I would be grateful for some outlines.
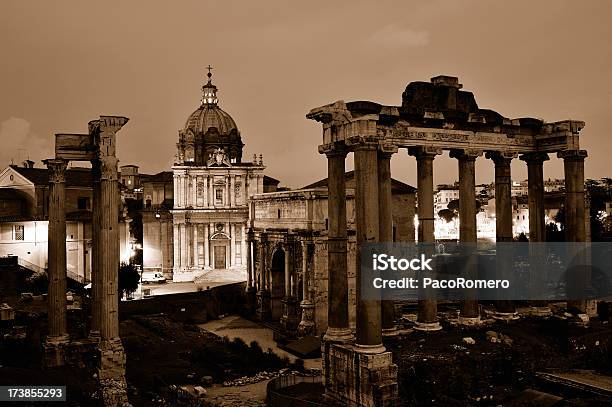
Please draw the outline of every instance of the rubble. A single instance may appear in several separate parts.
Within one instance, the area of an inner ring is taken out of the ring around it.
[[[464,343],[470,345],[475,345],[476,342],[475,341],[472,337],[464,337],[463,340]]]

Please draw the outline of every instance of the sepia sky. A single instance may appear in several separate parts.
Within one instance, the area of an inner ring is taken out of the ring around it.
[[[147,173],[170,169],[179,131],[189,114],[198,107],[207,64],[213,65],[214,82],[219,88],[219,105],[235,119],[242,134],[247,161],[255,153],[263,153],[268,175],[280,179],[283,185],[297,188],[326,176],[326,161],[316,150],[321,140],[321,125],[304,118],[309,109],[338,100],[370,100],[385,104],[401,105],[401,94],[407,84],[442,74],[458,76],[465,89],[473,92],[480,107],[495,110],[508,117],[531,116],[553,121],[571,118],[586,121],[580,145],[587,150],[586,177],[612,176],[612,101],[612,1],[493,1],[487,0],[363,1],[155,1],[0,1],[0,166],[30,158],[36,160],[51,157],[54,132],[86,132],[87,122],[102,114],[124,115],[131,118],[118,139],[121,164],[138,164]],[[416,163],[402,150],[392,160],[392,176],[415,185]],[[457,164],[445,154],[434,162],[435,183],[451,182],[457,178]],[[477,162],[477,182],[493,180],[493,164],[481,157]],[[545,165],[545,177],[563,177],[562,161],[553,156]],[[515,160],[512,173],[515,179],[526,178],[525,163]]]

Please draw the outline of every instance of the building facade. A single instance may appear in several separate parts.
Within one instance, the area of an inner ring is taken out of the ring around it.
[[[210,71],[208,81],[202,88],[203,94],[200,105],[188,118],[183,128],[179,132],[175,162],[172,168],[172,198],[164,194],[166,205],[172,200],[172,207],[168,212],[163,208],[155,209],[151,206],[150,217],[143,219],[145,268],[160,267],[168,274],[167,266],[172,263],[172,280],[177,281],[193,281],[199,276],[211,270],[228,270],[246,278],[246,227],[249,214],[249,196],[276,189],[278,181],[264,175],[263,155],[254,156],[252,161],[243,161],[243,146],[242,137],[233,118],[218,106],[217,87],[212,83]],[[159,205],[161,199],[154,199],[151,194],[151,205]],[[145,186],[144,196],[146,210],[149,195]],[[155,224],[160,232],[155,232],[146,225]],[[171,218],[172,224],[171,234],[166,228]],[[154,183],[149,183],[151,192],[155,191]],[[172,255],[168,252],[171,245]],[[162,255],[165,247],[167,253]]]
[[[49,206],[49,176],[47,168],[34,168],[34,162],[27,162],[22,166],[9,166],[0,172],[0,257],[16,256],[20,265],[35,272],[44,272],[48,266],[48,228]],[[69,278],[82,283],[91,281],[92,197],[92,177],[90,168],[71,168],[66,171],[66,252],[67,274]],[[124,219],[119,223],[120,233],[120,261],[129,262],[131,251],[128,227]]]

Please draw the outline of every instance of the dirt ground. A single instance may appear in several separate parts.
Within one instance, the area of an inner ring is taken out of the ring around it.
[[[449,329],[442,333],[412,333],[389,347],[393,351],[395,363],[399,366],[399,391],[403,405],[417,406],[432,405],[461,406],[465,405],[494,406],[501,405],[528,388],[537,389],[559,395],[561,388],[551,388],[537,379],[535,373],[549,369],[592,369],[607,374],[612,373],[612,330],[609,324],[593,321],[589,328],[574,327],[562,320],[552,319],[542,320],[524,319],[511,324],[498,324],[478,329]],[[564,394],[576,405],[610,405],[612,401],[575,394]],[[486,331],[495,331],[512,339],[512,345],[487,341]],[[462,340],[467,337],[474,339],[475,344],[469,345]]]

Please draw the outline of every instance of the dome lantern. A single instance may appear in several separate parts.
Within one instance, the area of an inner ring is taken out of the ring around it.
[[[211,79],[212,77],[212,72],[211,72],[213,68],[209,65],[206,69],[208,69],[207,78],[208,76],[208,82],[202,86],[202,90],[203,94],[201,103],[204,105],[217,105],[218,101],[217,94],[217,87],[213,84]]]

